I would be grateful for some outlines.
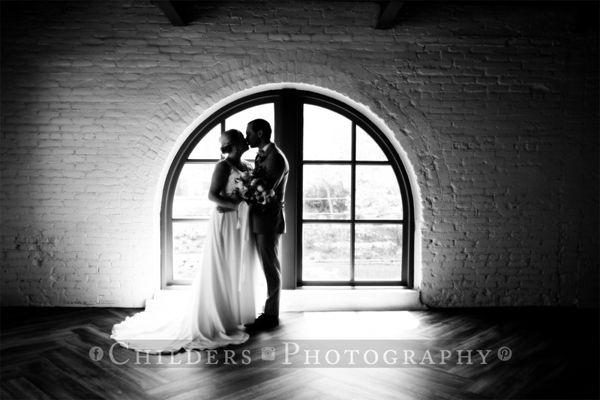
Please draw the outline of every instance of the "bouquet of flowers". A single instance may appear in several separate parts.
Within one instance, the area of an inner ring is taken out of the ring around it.
[[[240,177],[235,179],[235,190],[244,201],[250,205],[265,205],[271,201],[275,196],[274,190],[267,191],[265,179],[255,177],[253,169],[244,172]]]

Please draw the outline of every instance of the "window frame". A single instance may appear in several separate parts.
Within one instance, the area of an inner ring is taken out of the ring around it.
[[[174,195],[178,179],[185,164],[197,162],[204,163],[218,160],[201,159],[187,160],[195,147],[218,122],[223,130],[226,118],[246,108],[266,103],[274,103],[275,136],[277,145],[282,148],[290,164],[290,172],[286,194],[286,219],[287,227],[282,244],[283,252],[282,265],[284,278],[283,287],[289,289],[305,286],[400,286],[412,288],[414,279],[414,208],[408,176],[399,156],[390,141],[372,121],[357,110],[340,101],[321,94],[299,89],[279,89],[254,94],[234,101],[213,113],[193,130],[181,146],[174,158],[167,174],[162,197],[160,214],[161,224],[161,288],[168,290],[190,282],[173,280],[173,219],[172,215]],[[403,209],[402,220],[395,219],[390,222],[402,224],[402,258],[401,263],[402,279],[398,281],[353,281],[355,258],[355,225],[364,223],[375,224],[388,224],[391,220],[355,220],[356,165],[390,165],[395,173],[400,190]],[[351,223],[351,281],[302,281],[302,224],[307,221],[321,223]],[[351,165],[351,220],[304,220],[302,213],[302,165],[323,164]],[[350,161],[342,160],[328,161],[303,159],[302,113],[304,103],[326,108],[347,118],[352,122],[352,155]],[[387,157],[387,161],[356,161],[356,126],[363,129],[375,142]],[[203,218],[178,218],[176,220],[199,220]]]

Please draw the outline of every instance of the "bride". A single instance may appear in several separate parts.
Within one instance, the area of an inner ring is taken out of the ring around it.
[[[240,159],[242,155],[249,147],[241,131],[233,129],[224,132],[220,138],[222,152],[228,155],[216,164],[210,185],[209,199],[217,204],[210,217],[201,265],[191,285],[191,290],[187,291],[174,302],[164,297],[149,303],[144,311],[138,313],[113,326],[110,337],[124,347],[151,353],[174,352],[182,349],[212,349],[232,344],[242,344],[250,337],[243,329],[243,325],[254,321],[256,314],[256,275],[258,259],[251,232],[248,205],[242,202],[235,189],[237,179],[250,167]]]

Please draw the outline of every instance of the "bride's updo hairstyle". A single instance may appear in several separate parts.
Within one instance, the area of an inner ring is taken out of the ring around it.
[[[220,139],[221,147],[220,149],[222,154],[226,154],[232,151],[234,145],[243,142],[245,139],[243,134],[239,130],[233,129],[229,129],[222,133]]]

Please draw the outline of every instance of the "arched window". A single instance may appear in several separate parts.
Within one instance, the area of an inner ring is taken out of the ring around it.
[[[208,189],[214,165],[221,157],[218,137],[223,130],[234,128],[244,132],[248,122],[256,118],[266,119],[273,127],[273,140],[285,153],[291,166],[285,201],[287,231],[282,240],[282,272],[284,288],[311,285],[395,285],[412,287],[414,221],[412,198],[405,169],[390,142],[370,120],[344,103],[319,94],[295,89],[283,89],[256,94],[236,101],[213,114],[194,130],[178,152],[167,176],[161,211],[162,287],[189,284],[202,259],[202,248],[209,214],[215,206],[208,199]],[[252,162],[257,150],[251,149],[243,157]]]

